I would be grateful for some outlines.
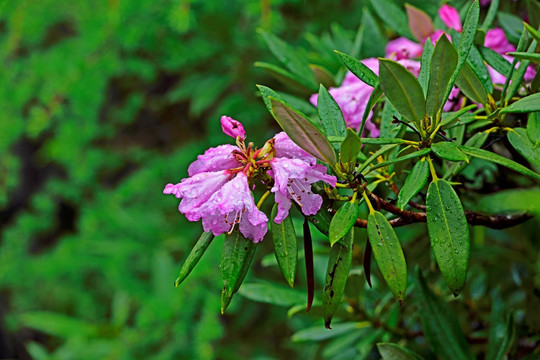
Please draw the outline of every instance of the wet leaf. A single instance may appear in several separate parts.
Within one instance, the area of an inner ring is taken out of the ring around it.
[[[540,93],[537,93],[530,95],[520,99],[509,106],[505,107],[506,108],[501,109],[501,114],[508,113],[523,113],[540,111]]]
[[[361,140],[358,136],[355,131],[350,128],[347,128],[347,134],[345,138],[342,142],[340,146],[340,159],[343,164],[356,163],[357,156],[360,152],[362,144],[361,145]]]
[[[329,329],[334,314],[340,303],[345,287],[352,261],[352,257],[354,233],[354,228],[352,228],[345,236],[342,241],[335,244],[330,250],[330,255],[327,269],[324,289],[322,297],[324,312],[325,327]]]
[[[465,63],[462,68],[459,75],[456,80],[456,84],[461,91],[470,99],[475,102],[483,104],[487,104],[487,94],[485,89],[481,82],[473,71],[467,63]]]
[[[347,132],[344,118],[340,108],[332,96],[325,87],[321,83],[319,90],[317,101],[317,106],[320,120],[327,136],[346,136]]]
[[[427,94],[430,74],[431,72],[431,61],[434,49],[434,47],[431,41],[426,40],[422,54],[421,61],[421,66],[418,78],[420,84],[423,90],[424,98]]]
[[[357,78],[361,80],[365,83],[373,87],[377,86],[379,82],[378,76],[369,68],[365,65],[359,60],[347,54],[337,51],[335,51],[343,63]]]
[[[275,256],[279,266],[289,285],[293,287],[297,267],[298,259],[297,237],[295,231],[291,216],[287,216],[280,224],[274,222],[278,209],[278,204],[276,203],[272,210],[270,224]]]
[[[535,146],[530,140],[527,134],[527,130],[522,128],[516,128],[512,130],[514,131],[509,131],[507,135],[509,141],[516,150],[531,163],[536,165],[540,165],[540,148]]]
[[[256,250],[256,244],[252,241],[244,238],[238,229],[229,234],[225,234],[220,265],[224,285],[222,293],[221,313],[224,313],[230,302],[233,296],[238,290],[248,272]]]
[[[430,73],[429,82],[426,100],[426,113],[433,118],[435,118],[436,114],[443,106],[446,100],[446,91],[452,76],[456,68],[458,60],[458,54],[444,33],[437,42],[430,62]]]
[[[401,245],[394,230],[386,218],[382,213],[376,211],[369,214],[367,228],[369,241],[371,245],[373,254],[379,268],[387,284],[394,295],[400,303],[403,301],[407,284],[407,268]]]
[[[460,293],[466,279],[469,262],[470,244],[469,230],[464,211],[459,198],[450,184],[444,180],[436,179],[429,186],[426,201],[426,207],[428,232],[437,263],[448,286],[456,296]]]
[[[322,161],[332,165],[336,164],[336,155],[331,145],[325,136],[302,114],[294,110],[278,99],[270,97],[272,112],[277,122],[295,143],[309,153]]]
[[[355,223],[358,216],[358,206],[356,203],[346,202],[338,209],[332,220],[330,224],[329,235],[329,240],[332,247],[348,233]]]
[[[304,303],[305,299],[303,292],[281,287],[273,284],[265,283],[245,283],[239,291],[239,294],[251,300],[270,304],[278,306],[284,306],[288,307]]]
[[[199,239],[195,245],[186,259],[175,282],[175,287],[178,287],[183,281],[191,272],[201,258],[215,236],[210,232],[203,232]]]
[[[468,162],[468,157],[464,153],[460,151],[457,145],[453,142],[442,141],[437,143],[432,144],[431,148],[436,155],[443,159],[451,161],[464,161]]]
[[[410,200],[426,185],[429,175],[429,164],[425,161],[418,161],[414,166],[409,174],[406,179],[405,182],[398,195],[397,205],[400,209],[404,209]]]

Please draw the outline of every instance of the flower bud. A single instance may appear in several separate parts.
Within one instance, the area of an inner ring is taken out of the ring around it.
[[[236,139],[236,138],[240,137],[243,140],[245,137],[245,131],[242,124],[238,121],[233,119],[230,117],[226,116],[222,116],[221,118],[221,122],[222,130],[225,134],[232,137]]]

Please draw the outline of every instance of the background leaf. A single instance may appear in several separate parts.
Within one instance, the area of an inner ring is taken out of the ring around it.
[[[293,287],[297,267],[298,257],[298,253],[297,238],[291,216],[287,216],[279,225],[274,221],[278,211],[278,204],[276,203],[272,210],[270,223],[272,238],[274,246],[274,251],[277,261],[282,272],[289,285]]]

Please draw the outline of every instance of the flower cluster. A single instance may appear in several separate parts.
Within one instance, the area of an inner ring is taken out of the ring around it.
[[[332,186],[336,186],[336,177],[327,174],[324,166],[316,164],[316,159],[299,147],[283,132],[268,140],[261,149],[254,148],[253,143],[245,144],[245,132],[241,123],[229,117],[223,116],[221,122],[223,132],[236,139],[236,146],[228,144],[209,149],[188,167],[188,177],[176,184],[167,184],[162,193],[172,194],[180,199],[179,210],[190,221],[202,221],[204,231],[211,232],[216,236],[226,232],[232,232],[236,226],[245,237],[256,242],[262,240],[267,231],[268,218],[255,203],[252,191],[258,181],[275,194],[275,200],[278,205],[278,212],[274,222],[281,223],[288,215],[292,200],[298,203],[304,215],[315,215],[322,206],[322,197],[312,191],[311,185],[318,181],[323,181]]]
[[[354,129],[359,130],[366,107],[373,88],[359,79],[351,71],[347,73],[340,87],[332,88],[329,91],[341,109],[347,126]],[[395,60],[417,76],[420,71],[420,62],[416,60],[421,57],[424,43],[429,39],[435,45],[436,41],[446,32],[442,29],[438,29],[424,39],[422,44],[413,41],[403,37],[398,38],[389,42],[386,47],[386,57]],[[514,46],[508,42],[503,30],[498,27],[487,31],[484,42],[484,46],[490,48],[503,56],[507,60],[511,62],[513,58],[505,54],[516,50]],[[458,10],[446,4],[439,9],[439,17],[448,28],[461,32],[462,25]],[[371,112],[367,118],[365,126],[371,137],[378,137],[380,132],[376,125],[371,120]],[[504,84],[506,78],[491,67],[487,65],[493,84]],[[449,111],[453,108],[459,93],[459,89],[453,88],[448,101],[444,108],[445,111]],[[378,75],[378,60],[374,58],[367,58],[361,62]],[[535,73],[533,67],[529,67],[524,77],[525,81],[533,80]],[[317,106],[318,94],[313,94],[310,99],[313,105]]]

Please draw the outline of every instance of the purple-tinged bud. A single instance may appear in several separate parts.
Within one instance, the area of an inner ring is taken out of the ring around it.
[[[242,140],[245,139],[245,131],[242,124],[238,121],[233,119],[230,117],[226,116],[222,116],[221,119],[221,124],[223,132],[227,135],[237,139],[239,136]]]

